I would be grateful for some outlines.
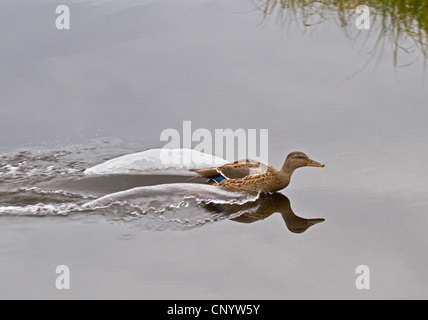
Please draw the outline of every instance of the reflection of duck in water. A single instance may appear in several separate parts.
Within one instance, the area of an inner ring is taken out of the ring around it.
[[[289,230],[294,233],[302,233],[315,224],[325,221],[325,219],[321,218],[307,219],[296,216],[291,207],[289,199],[284,195],[280,193],[274,193],[270,194],[261,194],[259,198],[256,202],[247,203],[242,205],[225,205],[211,204],[207,205],[207,209],[223,213],[228,215],[243,211],[243,213],[237,217],[230,220],[242,223],[253,223],[253,222],[265,219],[276,212],[280,212],[286,225]]]
[[[324,167],[325,165],[315,161],[311,160],[308,156],[301,152],[292,152],[287,157],[280,171],[277,170],[271,166],[261,162],[250,159],[239,160],[234,162],[217,167],[213,167],[205,169],[191,169],[189,170],[196,173],[201,177],[209,178],[209,183],[224,187],[232,191],[261,192],[275,192],[285,188],[289,185],[291,176],[295,169],[306,166],[320,167]]]

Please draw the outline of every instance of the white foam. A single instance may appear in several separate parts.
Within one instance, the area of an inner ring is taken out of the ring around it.
[[[82,211],[81,207],[77,204],[73,203],[65,204],[49,204],[39,203],[39,204],[23,206],[0,206],[0,216],[54,216],[67,216],[69,213],[74,212]]]
[[[175,183],[173,184],[166,184],[140,187],[107,195],[87,203],[82,206],[85,209],[92,209],[108,207],[116,203],[126,203],[148,208],[153,207],[153,203],[170,206],[172,204],[180,204],[182,200],[192,199],[199,203],[230,204],[243,204],[250,201],[256,201],[260,195],[252,195],[243,193],[228,191],[216,186],[202,184],[182,183]]]
[[[224,165],[228,162],[221,158],[190,149],[151,149],[146,151],[127,155],[115,158],[93,167],[85,170],[84,175],[107,175],[122,174],[145,175],[175,175],[190,176],[195,175],[188,170],[194,168],[205,168]]]
[[[203,226],[212,223],[236,217],[247,211],[238,211],[230,214],[210,209],[205,209],[207,204],[215,207],[225,205],[240,205],[253,202],[255,206],[259,195],[253,195],[228,191],[216,186],[201,184],[179,183],[140,187],[107,195],[82,205],[82,210],[88,210],[94,213],[100,213],[104,216],[117,222],[129,223],[133,227],[143,230],[187,230]]]

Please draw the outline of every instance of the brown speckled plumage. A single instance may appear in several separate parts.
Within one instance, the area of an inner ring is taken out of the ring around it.
[[[292,152],[287,157],[280,171],[267,164],[250,159],[239,160],[219,167],[214,167],[206,169],[191,169],[190,171],[197,173],[201,177],[211,178],[215,176],[221,175],[226,178],[219,182],[218,185],[232,191],[259,192],[275,192],[285,188],[289,185],[292,173],[299,167],[308,166],[324,167],[324,165],[312,160],[302,152]]]

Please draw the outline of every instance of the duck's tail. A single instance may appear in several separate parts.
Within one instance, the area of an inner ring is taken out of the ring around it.
[[[212,176],[217,175],[219,174],[216,168],[208,168],[204,169],[191,169],[188,171],[193,172],[194,172],[200,177],[205,177],[207,178]]]
[[[190,178],[185,181],[187,182],[198,178],[201,177],[197,175],[197,176],[190,177]]]

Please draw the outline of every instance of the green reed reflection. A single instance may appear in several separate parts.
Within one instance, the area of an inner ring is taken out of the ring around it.
[[[265,19],[275,14],[279,22],[286,23],[297,21],[299,26],[308,27],[320,24],[328,20],[334,20],[345,32],[349,38],[356,38],[364,34],[370,35],[378,34],[371,54],[373,55],[382,50],[386,44],[391,43],[393,52],[394,65],[398,67],[400,52],[404,55],[412,55],[411,61],[400,65],[404,66],[412,63],[422,56],[425,65],[427,59],[428,33],[428,0],[346,0],[342,1],[326,0],[253,0],[258,9],[262,11]],[[370,32],[363,30],[358,30],[355,25],[355,21],[358,16],[355,11],[358,5],[367,5],[370,9],[371,28]]]

